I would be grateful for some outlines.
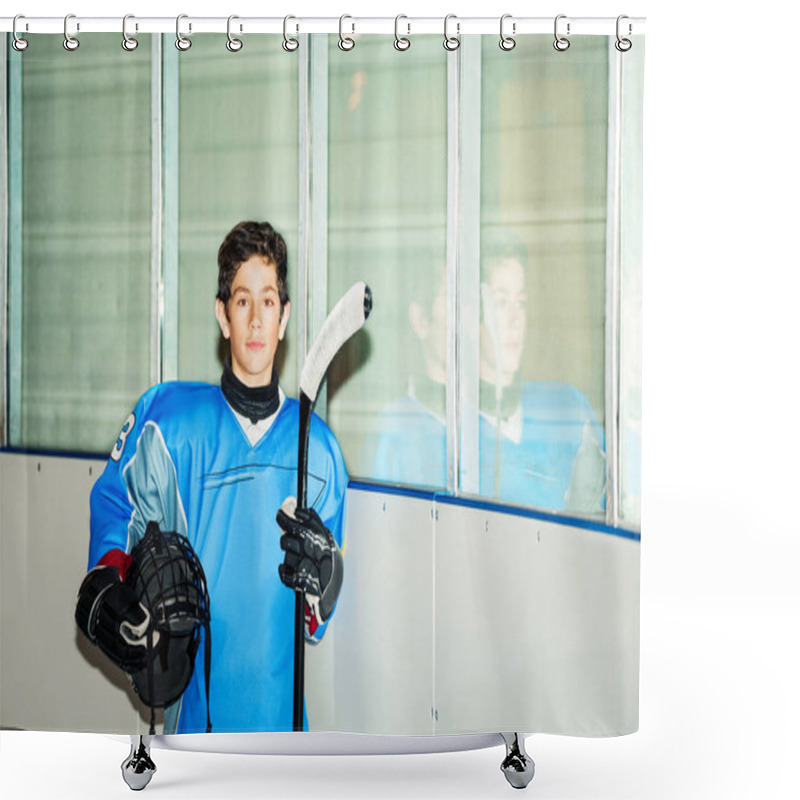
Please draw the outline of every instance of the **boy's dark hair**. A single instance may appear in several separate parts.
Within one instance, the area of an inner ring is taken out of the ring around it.
[[[488,280],[494,268],[505,259],[518,261],[527,274],[529,266],[529,256],[527,248],[520,237],[513,229],[502,226],[486,226],[481,229],[480,248],[480,270],[481,280]],[[428,316],[433,304],[446,280],[445,253],[441,252],[436,258],[420,259],[421,271],[419,278],[410,283],[410,301],[419,303]]]
[[[481,251],[480,256],[482,277],[487,276],[499,262],[508,259],[518,261],[523,268],[527,271],[529,264],[528,251],[522,240],[515,231],[509,228],[492,226],[483,229],[481,235]]]
[[[218,251],[218,288],[217,297],[226,307],[231,295],[231,288],[235,274],[239,267],[253,255],[260,255],[276,267],[279,296],[282,310],[289,299],[287,285],[287,248],[283,237],[267,222],[244,221],[239,223],[227,234]]]

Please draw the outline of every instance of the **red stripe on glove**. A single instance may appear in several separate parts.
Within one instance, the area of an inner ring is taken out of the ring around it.
[[[307,602],[305,605],[305,622],[308,635],[313,636],[319,626],[316,617],[312,612]]]
[[[130,566],[132,560],[130,555],[119,549],[112,549],[103,556],[98,562],[97,566],[112,566],[117,568],[121,581],[125,580],[127,571]]]

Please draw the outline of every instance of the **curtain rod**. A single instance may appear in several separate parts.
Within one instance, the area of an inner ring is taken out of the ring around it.
[[[358,17],[346,15],[341,21],[339,17],[287,17],[288,34],[308,33],[347,34],[394,34],[397,23],[399,35],[432,34],[445,35],[445,21],[444,17]],[[65,34],[65,24],[71,37],[83,33],[122,32],[122,17],[85,17],[71,15],[66,19],[62,17],[28,17],[21,15],[17,18],[16,30],[17,34]],[[569,35],[614,35],[617,30],[617,18],[594,18],[559,15],[559,32]],[[448,32],[452,34],[500,34],[500,17],[459,17],[453,14],[448,21]],[[231,29],[237,34],[284,34],[284,17],[235,17]],[[504,30],[508,35],[539,34],[554,34],[554,17],[514,17],[506,15]],[[129,16],[126,26],[127,35],[177,32],[177,17],[141,17]],[[229,17],[195,17],[181,14],[180,29],[182,36],[197,33],[227,33]],[[623,24],[623,35],[628,36],[644,33],[646,19],[642,17],[625,17]],[[0,32],[14,31],[14,17],[1,17]]]

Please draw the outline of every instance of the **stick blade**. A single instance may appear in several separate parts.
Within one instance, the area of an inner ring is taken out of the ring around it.
[[[302,368],[299,385],[300,391],[307,395],[313,403],[316,399],[320,384],[331,361],[345,342],[363,326],[372,308],[372,292],[365,282],[359,281],[352,286],[340,299],[330,313],[314,342]]]

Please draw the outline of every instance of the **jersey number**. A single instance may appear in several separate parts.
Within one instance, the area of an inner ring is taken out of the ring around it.
[[[128,436],[134,427],[136,420],[135,416],[132,412],[123,425],[121,432],[110,455],[111,459],[117,463],[120,459]]]

